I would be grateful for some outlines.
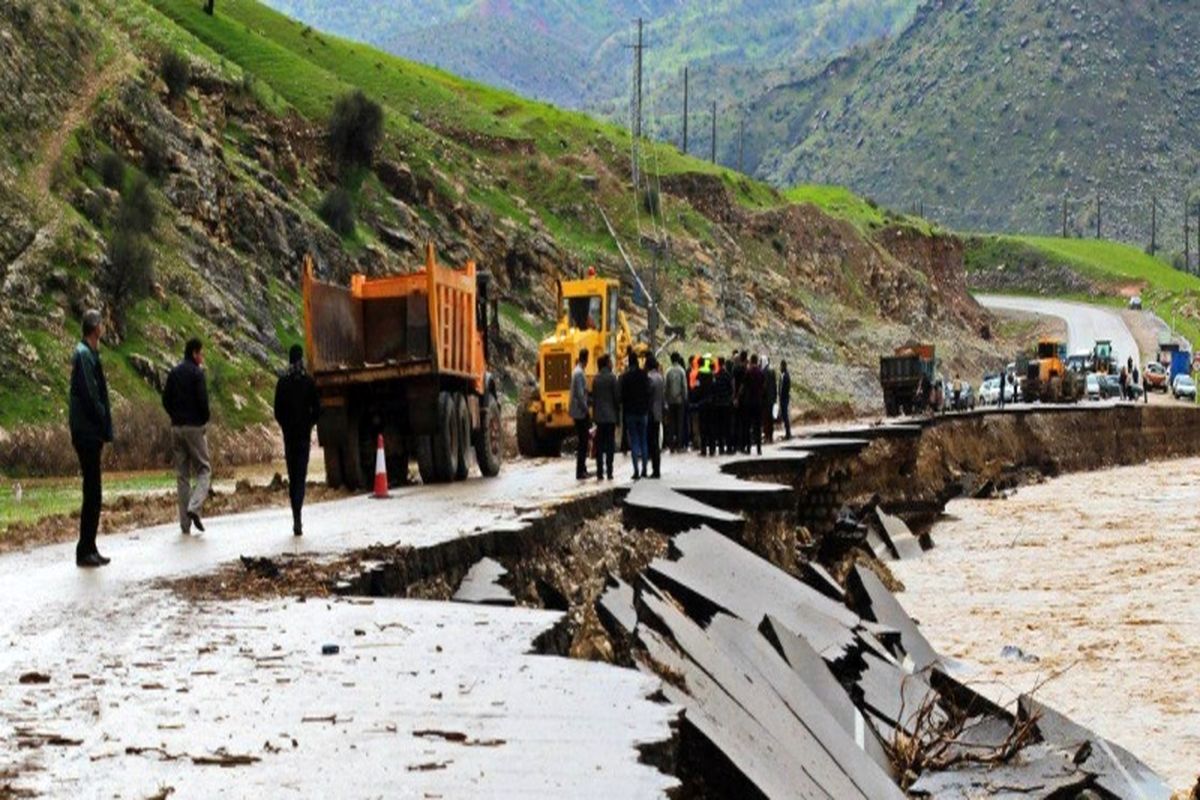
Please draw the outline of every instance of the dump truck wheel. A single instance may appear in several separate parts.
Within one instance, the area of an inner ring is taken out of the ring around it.
[[[469,472],[471,457],[471,426],[470,415],[465,396],[457,392],[453,395],[454,407],[454,415],[453,422],[456,428],[457,464],[453,477],[457,481],[465,480]]]
[[[534,398],[534,390],[527,388],[521,391],[518,401],[516,430],[519,454],[525,458],[534,458],[542,455],[536,427],[536,416],[529,407]]]
[[[334,490],[342,488],[343,484],[342,460],[341,449],[338,445],[330,445],[323,449],[324,455],[326,483],[327,487]]]
[[[1049,398],[1051,403],[1057,403],[1061,401],[1062,397],[1062,380],[1058,377],[1053,377],[1049,382]]]
[[[503,456],[503,427],[499,402],[495,396],[489,393],[485,397],[481,414],[481,429],[475,443],[476,455],[481,474],[486,477],[494,477],[500,472]]]
[[[427,485],[436,483],[436,471],[434,465],[432,441],[432,436],[419,436],[417,440],[417,446],[416,450],[419,472],[422,482]]]
[[[436,428],[432,438],[432,450],[435,479],[438,482],[449,482],[453,480],[458,471],[460,450],[459,439],[459,427],[456,420],[454,396],[450,392],[442,391],[438,397]]]
[[[369,485],[363,471],[363,451],[361,437],[362,428],[360,414],[353,413],[348,417],[345,437],[342,443],[340,455],[343,484],[348,491],[355,492],[365,489]]]

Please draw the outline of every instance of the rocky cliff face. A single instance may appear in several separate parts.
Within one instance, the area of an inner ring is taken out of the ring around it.
[[[154,287],[107,342],[110,380],[121,404],[151,400],[187,335],[210,341],[209,368],[220,424],[237,428],[267,420],[275,370],[287,345],[301,338],[297,288],[303,254],[313,253],[323,278],[403,272],[419,266],[425,241],[434,242],[444,263],[473,259],[495,275],[503,311],[497,368],[510,392],[530,374],[537,329],[553,321],[555,280],[579,274],[589,265],[625,281],[627,309],[639,328],[645,313],[632,303],[633,283],[607,232],[600,209],[605,209],[647,280],[652,241],[667,245],[658,285],[668,315],[688,328],[684,351],[748,346],[794,362],[801,408],[867,410],[879,403],[874,374],[877,353],[911,337],[944,341],[957,357],[979,360],[990,348],[977,336],[983,316],[965,292],[957,240],[905,227],[864,231],[810,206],[789,205],[763,187],[686,162],[661,176],[661,194],[634,202],[627,145],[582,117],[554,118],[551,111],[511,97],[499,112],[469,106],[499,128],[516,107],[532,119],[521,136],[490,134],[487,124],[450,124],[433,109],[379,95],[391,123],[372,167],[355,178],[357,227],[347,238],[332,232],[315,211],[338,176],[326,153],[324,120],[301,111],[304,94],[270,72],[256,76],[189,37],[206,34],[204,18],[184,0],[101,0],[88,6],[17,0],[0,8],[0,86],[5,101],[0,201],[0,426],[62,420],[67,356],[83,309],[106,303],[100,287],[126,188],[145,176],[156,219],[147,236],[155,255]],[[159,75],[163,52],[189,41],[190,86],[174,98]],[[385,56],[354,53],[383,71]],[[657,224],[647,226],[645,207],[657,204]],[[474,89],[464,86],[456,96],[471,104]],[[386,69],[406,70],[405,62],[389,61]]]

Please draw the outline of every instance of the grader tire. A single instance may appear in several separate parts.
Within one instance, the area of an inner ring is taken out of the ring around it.
[[[453,475],[453,480],[460,481],[465,480],[468,476],[471,460],[471,428],[470,415],[466,399],[462,393],[454,393],[453,398],[453,414],[452,423],[456,430],[455,442],[456,446],[456,465]]]

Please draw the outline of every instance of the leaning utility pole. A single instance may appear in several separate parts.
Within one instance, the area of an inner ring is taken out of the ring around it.
[[[717,119],[716,115],[717,104],[714,100],[711,107],[711,162],[715,165],[717,162]]]
[[[684,74],[683,114],[683,127],[682,152],[686,155],[688,152],[688,133],[689,111],[689,77],[688,68],[684,67]]]
[[[1096,238],[1101,240],[1101,229],[1102,201],[1100,195],[1097,193],[1096,204]]]

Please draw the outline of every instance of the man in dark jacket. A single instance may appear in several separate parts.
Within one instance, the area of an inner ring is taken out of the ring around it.
[[[210,418],[202,344],[197,338],[187,342],[183,361],[169,373],[163,395],[163,405],[171,420],[181,530],[184,535],[189,535],[192,526],[202,533],[205,529],[199,515],[211,487],[211,467],[206,436],[206,426]],[[191,481],[194,474],[196,479],[194,488]]]
[[[732,412],[728,418],[730,427],[727,435],[726,450],[730,452],[749,452],[749,423],[742,398],[748,362],[746,351],[736,352],[723,368],[727,366],[732,375],[731,398]]]
[[[289,352],[289,367],[277,383],[274,400],[274,416],[282,431],[289,482],[289,492],[294,524],[293,531],[295,536],[302,536],[302,514],[310,455],[312,430],[320,416],[320,404],[315,382],[304,369],[303,350],[299,345],[293,345]]]
[[[77,345],[73,356],[69,395],[69,421],[72,443],[79,460],[82,476],[82,502],[80,518],[80,535],[76,550],[76,562],[79,567],[97,567],[107,565],[111,560],[99,554],[96,543],[102,505],[101,458],[104,444],[113,442],[113,429],[108,391],[99,353],[99,341],[103,332],[102,317],[98,311],[88,310],[82,318],[82,341]]]
[[[711,357],[707,355],[698,361],[696,385],[692,392],[690,400],[695,409],[695,415],[699,423],[699,434],[697,438],[700,454],[705,457],[715,454],[715,428],[713,420],[712,399],[714,380]]]
[[[621,401],[618,380],[612,369],[612,357],[608,354],[602,354],[598,361],[598,371],[593,380],[592,396],[593,400],[593,416],[597,427],[596,456],[596,464],[597,480],[601,480],[606,476],[608,480],[613,480],[613,463],[615,447],[615,430],[619,417]]]
[[[766,356],[762,358],[762,364],[764,379],[764,390],[762,416],[765,442],[774,443],[775,421],[775,407],[778,397],[778,386],[776,373]]]
[[[716,452],[722,455],[731,454],[735,451],[734,437],[735,433],[734,414],[734,400],[735,380],[729,364],[723,358],[718,360],[718,370],[714,376],[711,400],[711,408],[714,430],[714,445]]]
[[[791,440],[790,414],[791,382],[791,376],[785,359],[780,366],[779,403],[779,415],[784,427],[784,440]]]
[[[751,356],[749,366],[744,375],[741,401],[746,424],[750,427],[744,451],[748,454],[752,445],[757,448],[757,454],[762,456],[763,422],[763,404],[765,392],[765,377],[759,362],[759,358],[757,354]]]
[[[647,475],[649,463],[647,432],[651,401],[651,385],[647,374],[640,364],[635,350],[630,346],[627,356],[628,367],[621,377],[619,390],[622,402],[625,431],[628,438],[634,467],[633,480],[638,480]]]

